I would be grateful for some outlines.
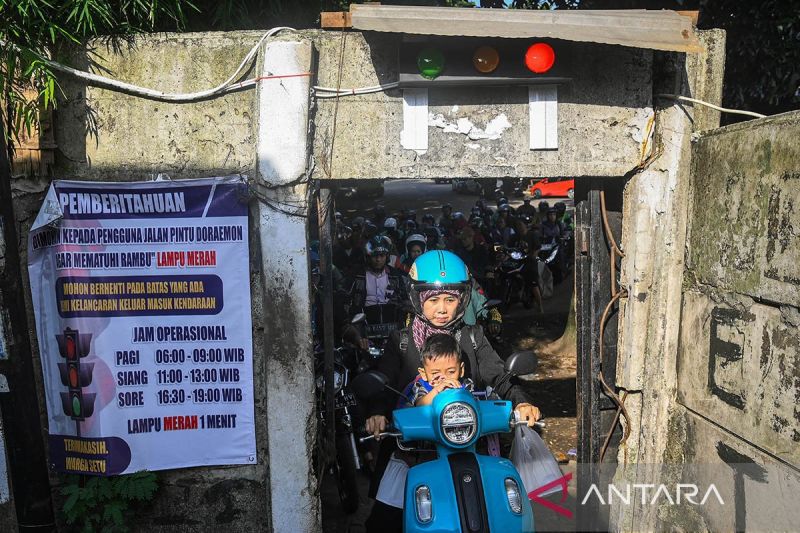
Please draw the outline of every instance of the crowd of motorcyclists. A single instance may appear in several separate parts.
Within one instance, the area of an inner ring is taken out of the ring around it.
[[[333,263],[338,270],[345,286],[338,289],[352,292],[351,305],[355,308],[405,300],[401,278],[408,273],[414,260],[427,250],[450,250],[463,260],[485,295],[503,301],[506,307],[512,303],[500,279],[503,262],[509,260],[512,251],[515,257],[525,257],[524,273],[524,289],[533,299],[532,305],[542,312],[538,259],[547,260],[553,249],[558,250],[547,266],[558,283],[569,269],[573,224],[564,202],[557,202],[551,206],[544,200],[535,208],[527,197],[521,206],[513,209],[505,197],[499,195],[493,208],[483,197],[477,200],[469,213],[454,212],[450,204],[442,204],[439,218],[428,212],[418,219],[416,210],[403,208],[398,214],[388,214],[379,204],[366,216],[356,216],[348,220],[337,212],[333,250]],[[366,301],[365,287],[368,282],[376,285],[380,292]],[[386,286],[372,274],[384,272],[388,275]]]
[[[333,295],[335,342],[347,346],[352,355],[343,355],[345,347],[337,348],[337,362],[342,374],[350,377],[375,368],[391,382],[390,390],[404,390],[417,374],[422,346],[431,335],[450,334],[462,349],[466,377],[479,388],[493,390],[497,397],[511,401],[522,420],[532,424],[541,415],[517,384],[502,379],[503,363],[490,343],[499,335],[500,312],[517,301],[542,312],[542,294],[539,287],[541,269],[549,269],[557,280],[566,276],[573,223],[564,203],[541,202],[537,208],[526,198],[521,206],[512,208],[506,198],[499,194],[493,207],[481,196],[468,213],[454,212],[451,205],[443,204],[438,218],[428,212],[418,219],[415,209],[403,209],[398,213],[389,213],[379,204],[371,212],[348,219],[336,212],[332,255],[333,283],[332,291],[316,291],[314,330],[316,342],[321,342],[322,298],[325,293]],[[375,470],[369,496],[376,499],[366,530],[390,531],[403,520],[397,504],[396,475],[397,464],[410,461],[388,440],[367,454]],[[337,454],[353,453],[352,459],[337,461],[338,467],[360,463],[354,433],[380,435],[389,426],[392,409],[401,406],[396,396],[388,393],[359,407],[357,416],[346,409],[357,402],[341,393],[346,419],[337,414],[337,446]],[[342,502],[355,488],[351,485],[342,489],[345,473],[339,481]],[[311,249],[312,268],[318,273],[318,250]],[[347,386],[348,377],[339,383],[340,392]],[[315,288],[319,288],[319,278],[314,278]]]

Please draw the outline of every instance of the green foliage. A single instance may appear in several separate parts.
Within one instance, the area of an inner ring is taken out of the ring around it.
[[[109,477],[68,476],[67,481],[61,489],[61,495],[66,497],[62,509],[67,524],[87,533],[95,531],[127,531],[125,516],[132,504],[150,501],[153,499],[158,487],[157,476],[153,472],[141,471],[133,474]]]
[[[7,123],[6,134],[17,139],[23,131],[30,132],[38,123],[39,111],[55,105],[58,86],[56,77],[48,65],[48,59],[64,61],[63,52],[69,45],[79,45],[89,39],[100,36],[125,37],[140,32],[160,29],[165,20],[169,26],[181,29],[187,12],[196,9],[190,1],[181,0],[0,0],[0,100],[4,99],[11,116],[4,117]],[[35,98],[25,98],[25,90],[33,90]]]

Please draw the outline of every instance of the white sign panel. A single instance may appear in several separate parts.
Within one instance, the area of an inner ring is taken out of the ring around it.
[[[557,94],[557,85],[539,85],[529,87],[530,150],[558,149]]]
[[[209,465],[247,464],[256,463],[253,391],[251,318],[246,184],[240,176],[181,181],[122,183],[55,181],[38,220],[45,221],[29,235],[29,272],[47,400],[51,460],[56,471],[102,475]]]

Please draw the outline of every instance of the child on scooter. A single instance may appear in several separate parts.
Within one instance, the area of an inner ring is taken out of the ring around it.
[[[472,392],[473,384],[469,378],[463,379],[464,371],[464,365],[457,341],[452,335],[441,333],[432,335],[426,339],[421,351],[419,374],[413,384],[410,397],[411,404],[415,406],[430,405],[438,394],[444,390],[452,388],[466,388]]]

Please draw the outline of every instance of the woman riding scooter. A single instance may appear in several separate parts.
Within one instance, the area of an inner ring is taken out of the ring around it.
[[[511,401],[521,420],[531,425],[540,417],[539,409],[530,404],[524,390],[508,381],[499,384],[504,373],[503,363],[484,335],[482,327],[464,325],[462,318],[471,298],[472,282],[467,267],[460,258],[451,252],[435,250],[419,256],[410,270],[411,285],[409,295],[415,315],[410,326],[390,334],[383,357],[379,361],[377,370],[385,374],[391,387],[401,391],[417,376],[421,348],[428,337],[437,333],[449,333],[457,339],[465,364],[465,376],[471,378],[478,390],[499,386],[495,391],[501,398]],[[377,500],[366,524],[367,531],[385,533],[402,530],[402,509]],[[385,393],[366,406],[368,418],[366,424],[367,431],[377,436],[385,430],[392,411],[397,405],[397,397],[391,393]],[[384,474],[396,448],[395,440],[389,439],[381,442],[370,494],[374,499],[380,490],[385,494],[388,488],[383,483],[402,486],[397,479],[389,479],[394,473],[390,471],[384,480]]]

